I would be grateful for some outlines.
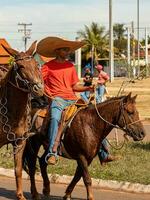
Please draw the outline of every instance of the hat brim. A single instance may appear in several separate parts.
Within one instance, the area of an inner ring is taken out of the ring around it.
[[[45,57],[56,57],[55,50],[61,48],[68,47],[70,50],[70,52],[73,52],[78,49],[85,45],[85,41],[73,41],[65,40],[61,38],[55,37],[47,37],[38,42],[36,52],[41,55]]]

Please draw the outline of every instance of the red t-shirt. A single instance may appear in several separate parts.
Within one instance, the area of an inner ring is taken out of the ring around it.
[[[71,62],[67,61],[63,62],[65,63],[61,63],[57,62],[54,58],[54,60],[52,60],[43,65],[42,69],[41,70],[45,86],[45,91],[49,94],[50,94],[54,97],[61,97],[67,100],[76,100],[77,98],[74,91],[73,92],[72,86],[78,82],[79,80],[77,75],[76,70],[74,66]]]

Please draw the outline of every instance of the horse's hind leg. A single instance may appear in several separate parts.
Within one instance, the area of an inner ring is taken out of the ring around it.
[[[65,200],[70,200],[71,198],[71,194],[75,186],[80,179],[82,175],[82,170],[79,166],[79,164],[76,169],[76,171],[74,176],[71,182],[67,188],[65,193],[66,193],[64,197],[62,198]]]
[[[43,180],[43,194],[48,197],[49,197],[50,193],[50,183],[47,172],[47,163],[45,161],[45,157],[47,153],[46,151],[39,160],[40,165],[41,173]]]
[[[17,151],[14,155],[15,170],[16,182],[17,192],[16,190],[17,199],[20,200],[26,200],[26,199],[23,194],[22,185],[22,160],[23,152],[25,147],[26,141],[22,141],[21,144],[20,143],[18,148],[20,149],[14,149],[14,152]]]
[[[26,159],[28,166],[28,168],[29,172],[28,172],[30,177],[31,189],[32,199],[37,200],[41,199],[40,198],[39,195],[37,191],[35,180],[36,165],[37,155],[40,147],[39,145],[35,145],[33,149],[32,147],[32,153],[31,150],[27,149],[26,150],[25,154],[26,153],[27,153],[26,157],[27,161]]]

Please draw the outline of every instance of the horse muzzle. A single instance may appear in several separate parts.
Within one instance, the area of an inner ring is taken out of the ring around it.
[[[135,131],[130,134],[130,135],[133,139],[135,141],[139,141],[143,140],[146,134],[145,135],[145,131],[141,130],[143,131],[136,131],[135,133]]]

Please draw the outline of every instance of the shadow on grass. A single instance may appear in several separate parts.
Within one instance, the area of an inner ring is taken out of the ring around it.
[[[145,143],[139,142],[141,143],[133,143],[131,147],[131,148],[135,148],[142,149],[146,151],[150,151],[150,142]]]

